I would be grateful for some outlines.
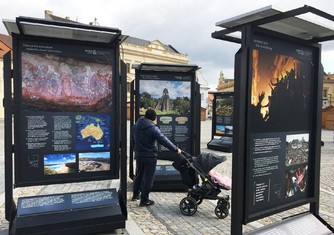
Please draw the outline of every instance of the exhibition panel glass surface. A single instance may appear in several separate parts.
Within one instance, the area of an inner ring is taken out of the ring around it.
[[[116,52],[115,48],[95,43],[80,43],[69,40],[54,39],[29,36],[14,35],[14,61],[18,66],[14,67],[15,79],[14,93],[15,107],[15,185],[20,186],[66,182],[96,180],[112,178],[118,178],[118,162],[116,158],[116,140],[117,110],[115,90],[117,85],[116,72]]]
[[[157,114],[157,119],[156,123],[159,127],[162,133],[172,141],[179,148],[194,155],[194,148],[195,140],[193,139],[194,131],[193,125],[195,120],[194,117],[195,112],[194,105],[194,88],[195,84],[194,73],[175,71],[138,71],[136,74],[136,89],[137,93],[136,100],[136,117],[144,116],[145,112],[149,108],[155,109]],[[158,149],[159,154],[158,159],[174,160],[177,155],[159,144]]]
[[[233,92],[219,92],[221,93],[216,92],[218,93],[213,93],[214,95],[213,106],[212,127],[212,135],[215,136],[233,136],[233,110],[234,104],[233,106],[234,101]]]
[[[271,212],[308,203],[314,200],[314,175],[316,156],[315,152],[316,146],[316,122],[317,118],[315,110],[318,104],[318,68],[319,48],[280,39],[254,32],[249,48],[249,56],[248,60],[250,70],[248,80],[246,131],[247,142],[246,149],[246,195],[250,195],[246,199],[246,220]]]

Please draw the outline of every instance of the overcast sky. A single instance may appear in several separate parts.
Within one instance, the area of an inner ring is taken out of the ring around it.
[[[179,51],[189,56],[189,63],[201,66],[200,73],[212,88],[217,85],[220,71],[224,72],[225,78],[233,79],[234,56],[241,45],[211,38],[211,33],[223,29],[215,26],[217,22],[267,6],[271,5],[275,8],[285,11],[304,6],[305,4],[334,15],[333,0],[258,0],[254,1],[246,0],[150,0],[55,0],[8,0],[1,3],[0,16],[4,19],[14,19],[19,16],[26,16],[40,18],[44,18],[44,10],[50,10],[55,15],[84,23],[92,22],[96,18],[100,26],[119,28],[123,34],[151,41],[157,39],[166,45],[171,45]],[[322,61],[325,71],[334,73],[334,42],[325,42],[322,47]],[[0,27],[0,33],[8,34],[1,22]],[[313,19],[309,15],[304,16],[321,23],[320,19]],[[334,28],[333,21],[330,25]]]

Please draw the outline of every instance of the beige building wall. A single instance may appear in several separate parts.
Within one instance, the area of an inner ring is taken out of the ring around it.
[[[163,44],[158,40],[148,41],[140,39],[132,40],[133,41],[137,41],[141,43],[139,45],[131,43],[126,42],[126,39],[120,46],[120,59],[124,61],[127,65],[128,69],[127,73],[128,93],[128,102],[130,97],[130,83],[134,80],[135,76],[135,71],[132,67],[132,65],[137,64],[144,62],[161,63],[184,64],[188,64],[188,56],[185,54],[178,53],[175,49],[170,47]],[[3,101],[3,72],[0,73],[0,97]],[[4,117],[4,110],[1,104],[0,111],[0,119]],[[4,59],[0,58],[0,65],[1,71],[3,71],[3,60]]]
[[[334,74],[327,74],[329,75],[325,75],[323,82],[323,100],[326,102],[323,102],[325,107],[330,106],[330,105],[334,106]]]
[[[130,99],[130,84],[135,78],[135,69],[132,68],[133,65],[139,64],[144,62],[157,63],[185,64],[188,64],[188,55],[179,53],[173,49],[161,43],[159,40],[149,41],[138,39],[139,43],[138,44],[127,42],[127,40],[121,43],[120,48],[120,59],[126,63],[127,67],[127,74],[128,94],[127,101],[131,100]]]
[[[216,87],[217,91],[222,92],[233,92],[234,90],[234,79],[225,79],[223,72],[221,71],[219,76],[217,88]]]

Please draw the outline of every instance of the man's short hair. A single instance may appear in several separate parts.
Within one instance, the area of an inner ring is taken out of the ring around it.
[[[156,119],[156,114],[155,110],[151,109],[148,109],[145,114],[145,118],[149,119],[153,121]]]

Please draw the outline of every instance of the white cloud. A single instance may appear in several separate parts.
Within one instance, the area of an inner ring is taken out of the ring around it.
[[[171,45],[181,52],[188,54],[190,63],[200,66],[204,78],[210,83],[217,83],[220,71],[223,71],[227,78],[233,78],[234,56],[240,45],[211,38],[211,33],[222,29],[214,23],[233,17],[270,5],[283,10],[289,10],[306,5],[312,6],[333,15],[334,9],[329,6],[333,3],[329,0],[316,1],[310,0],[262,0],[256,1],[242,0],[229,1],[215,0],[161,0],[157,1],[151,0],[97,0],[93,1],[83,0],[79,1],[71,0],[29,0],[12,0],[2,2],[0,13],[2,19],[14,19],[19,16],[24,16],[44,18],[44,10],[51,10],[56,16],[67,17],[85,23],[91,22],[96,18],[99,24],[103,26],[119,28],[124,34],[148,40],[159,39],[162,43]],[[330,42],[323,49],[323,54],[327,54],[323,63],[326,71],[334,71],[334,64],[329,62],[334,60],[326,50],[334,50],[334,43]],[[4,26],[0,23],[0,33],[6,33]]]
[[[144,93],[145,92],[149,93],[152,97],[156,98],[160,98],[163,94],[163,90],[166,88],[167,89],[169,93],[169,97],[172,99],[176,99],[178,97],[190,97],[190,82],[179,82],[163,80],[155,80],[157,81],[151,80],[141,80],[140,85],[140,93]]]

